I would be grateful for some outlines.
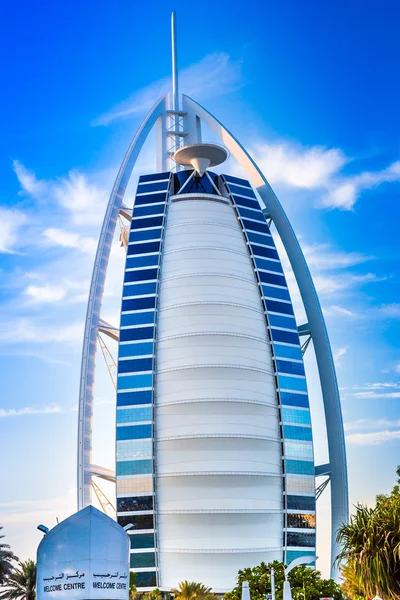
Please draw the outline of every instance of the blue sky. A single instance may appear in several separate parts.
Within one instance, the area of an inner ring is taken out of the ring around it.
[[[400,181],[398,47],[399,6],[395,1],[323,3],[289,0],[278,3],[245,2],[246,9],[221,0],[209,11],[180,2],[134,3],[120,0],[112,4],[72,1],[68,3],[16,3],[4,7],[0,57],[2,77],[0,159],[0,308],[0,453],[0,518],[11,545],[22,558],[33,557],[41,534],[35,530],[39,521],[51,526],[75,509],[75,465],[78,383],[84,312],[94,252],[106,201],[126,146],[150,105],[169,86],[170,60],[169,22],[171,9],[177,10],[181,90],[200,100],[237,135],[260,164],[290,216],[312,270],[326,317],[336,362],[346,428],[351,502],[372,502],[375,494],[391,489],[400,448],[400,293],[398,228]],[[100,355],[98,362],[95,462],[112,467],[112,389]],[[123,255],[115,243],[104,303],[104,317],[117,324]],[[312,352],[306,358],[316,425],[320,420],[320,401]],[[319,566],[326,568],[326,500],[321,500]],[[155,170],[150,141],[138,166],[138,172]],[[316,437],[317,460],[324,460],[324,433]],[[302,308],[293,285],[299,323],[303,322]]]

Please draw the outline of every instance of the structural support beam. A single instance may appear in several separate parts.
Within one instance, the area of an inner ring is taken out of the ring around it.
[[[268,213],[271,217],[284,246],[293,270],[302,297],[315,350],[324,405],[331,470],[331,504],[332,524],[331,575],[336,578],[338,574],[334,561],[340,550],[336,542],[336,533],[342,523],[348,521],[348,495],[346,453],[340,399],[332,353],[322,312],[311,275],[297,238],[285,212],[267,180],[259,168],[241,144],[214,116],[188,96],[183,96],[183,110],[199,118],[215,133],[241,165],[261,198]]]
[[[99,319],[98,331],[106,335],[116,341],[119,341],[119,329],[118,329],[114,326],[109,324],[105,321],[103,319]]]
[[[326,475],[330,475],[331,473],[331,469],[330,464],[322,464],[324,465],[319,465],[315,467],[315,475],[316,477]]]
[[[91,472],[92,476],[96,476],[102,479],[115,483],[116,481],[116,477],[115,472],[107,468],[97,465],[91,465]]]
[[[300,337],[303,336],[309,336],[311,335],[311,331],[310,327],[308,323],[305,323],[305,324],[298,326],[298,334]]]
[[[123,217],[128,221],[131,222],[132,219],[133,209],[128,207],[124,204],[122,202],[122,204],[119,210],[119,214]]]
[[[166,97],[164,96],[155,104],[138,129],[127,151],[114,184],[107,207],[96,254],[90,288],[84,335],[81,368],[78,416],[78,440],[77,491],[78,511],[91,503],[91,473],[90,468],[92,457],[92,426],[95,362],[100,312],[109,257],[119,212],[132,171],[143,145],[149,133],[158,120],[162,118],[166,109]]]

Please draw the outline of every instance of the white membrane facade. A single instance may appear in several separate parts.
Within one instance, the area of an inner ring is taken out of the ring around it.
[[[271,348],[258,286],[244,238],[231,205],[219,197],[204,197],[189,194],[185,197],[176,196],[169,207],[160,281],[155,405],[159,560],[161,587],[173,587],[184,571],[187,580],[200,581],[207,572],[209,585],[222,591],[235,579],[238,569],[249,562],[253,564],[282,557],[282,467],[278,408]]]

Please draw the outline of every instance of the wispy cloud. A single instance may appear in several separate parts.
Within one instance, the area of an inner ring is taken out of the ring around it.
[[[5,253],[15,253],[18,240],[18,234],[21,227],[25,224],[27,219],[26,215],[18,210],[5,208],[0,206],[0,252]]]
[[[57,302],[65,298],[67,292],[65,288],[66,287],[47,284],[43,286],[29,285],[26,289],[24,293],[28,297],[34,302],[49,303]]]
[[[356,433],[350,434],[346,436],[346,441],[348,445],[368,446],[385,444],[393,441],[400,440],[400,430],[393,431],[389,430],[382,430],[382,431],[362,433]]]
[[[33,171],[29,170],[16,159],[13,163],[13,167],[21,186],[20,195],[26,195],[49,205],[56,204],[70,213],[73,223],[79,225],[100,223],[103,217],[102,209],[106,204],[109,193],[108,187],[101,186],[87,175],[72,169],[67,176],[49,180],[39,179]]]
[[[60,406],[54,404],[54,405],[45,406],[41,407],[25,407],[18,409],[8,409],[0,408],[0,418],[17,417],[33,415],[44,414],[51,414],[63,412]]]
[[[355,398],[366,399],[375,399],[373,398],[382,399],[387,399],[400,398],[400,391],[396,392],[385,392],[371,391],[373,390],[367,391],[368,390],[364,391],[356,392],[349,395]]]
[[[48,228],[43,233],[46,240],[52,245],[57,245],[66,248],[74,248],[79,249],[90,254],[94,254],[97,244],[96,240],[93,238],[83,236],[73,232],[58,228]]]
[[[81,322],[74,323],[67,325],[61,325],[58,323],[47,323],[26,318],[15,319],[14,323],[6,322],[0,323],[0,341],[9,344],[20,344],[24,342],[29,342],[39,344],[54,342],[67,342],[76,343],[82,340],[83,331]]]
[[[340,360],[340,358],[344,356],[347,352],[348,348],[346,347],[342,347],[344,348],[340,348],[335,351],[333,357],[336,364],[339,364]]]
[[[241,71],[241,63],[232,61],[228,54],[222,53],[214,53],[207,56],[198,62],[180,71],[179,76],[181,88],[190,96],[194,96],[199,100],[204,100],[208,98],[214,98],[223,94],[229,94],[243,85],[243,79]],[[170,77],[166,77],[137,91],[131,96],[94,121],[92,125],[106,125],[116,120],[128,118],[137,115],[144,115],[158,99],[169,92],[171,88]]]
[[[344,210],[351,210],[364,190],[370,190],[384,183],[395,182],[400,182],[400,161],[395,161],[382,170],[373,172],[363,171],[354,175],[343,175],[343,169],[351,160],[340,148],[329,148],[318,146],[309,147],[289,140],[275,142],[262,142],[253,146],[253,153],[259,165],[272,185],[282,185],[294,188],[310,190],[321,190],[322,198],[316,204],[321,208],[338,208]]]

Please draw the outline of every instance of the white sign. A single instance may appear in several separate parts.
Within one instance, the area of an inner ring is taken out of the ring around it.
[[[48,532],[44,537],[38,548],[37,561],[37,600],[128,600],[129,590],[129,537],[122,527],[105,514],[90,506],[73,515]]]

